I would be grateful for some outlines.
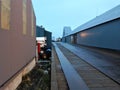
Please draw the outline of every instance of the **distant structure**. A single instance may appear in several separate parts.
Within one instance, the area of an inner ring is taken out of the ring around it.
[[[71,31],[72,33],[71,27],[67,26],[66,25],[63,29],[63,38],[60,40],[63,42],[67,42],[71,43],[68,41],[71,41],[71,38],[66,37],[69,35],[70,35]]]
[[[52,40],[53,41],[55,41],[55,37],[53,35]]]
[[[72,31],[71,28],[72,27],[66,26],[63,28],[63,37],[67,35]]]
[[[57,38],[56,39],[57,42],[61,42],[61,37],[59,37]]]
[[[87,46],[101,48],[115,50],[120,51],[120,5],[119,5],[114,8],[97,17],[82,25],[78,27],[70,33],[66,35],[65,34],[65,30],[62,32],[64,32],[62,40],[64,42],[77,44]]]
[[[44,30],[46,29],[41,26],[36,26],[36,39],[41,42],[39,43],[43,43],[40,41],[43,41],[47,46],[47,48],[51,48],[52,37],[52,33],[48,31]]]

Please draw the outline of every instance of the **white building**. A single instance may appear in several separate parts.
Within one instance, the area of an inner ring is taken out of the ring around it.
[[[66,36],[71,33],[72,29],[71,31],[71,27],[67,26],[66,25],[63,29],[63,37]]]

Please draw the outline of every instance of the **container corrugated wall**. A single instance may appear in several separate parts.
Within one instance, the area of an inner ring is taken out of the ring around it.
[[[28,64],[35,56],[35,45],[36,43],[35,38],[36,34],[35,29],[36,28],[35,25],[36,20],[32,5],[31,0],[0,0],[0,86],[2,85],[13,76],[20,70]],[[7,17],[7,21],[6,19]]]

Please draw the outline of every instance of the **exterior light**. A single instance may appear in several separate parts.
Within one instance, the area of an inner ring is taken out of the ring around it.
[[[89,34],[85,33],[80,33],[81,38],[82,37],[85,37]]]

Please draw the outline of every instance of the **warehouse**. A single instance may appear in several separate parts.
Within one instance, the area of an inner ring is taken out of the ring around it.
[[[35,30],[36,20],[31,0],[0,0],[0,90],[15,90],[15,89],[20,83],[22,79],[22,76],[29,72],[35,65],[35,58],[36,42],[35,38],[36,34]]]
[[[46,29],[41,26],[36,26],[36,38],[45,38],[43,39],[47,42],[45,42],[47,46],[47,48],[51,48],[52,35],[52,33],[48,31],[44,30]]]
[[[70,43],[78,44],[86,46],[88,46],[102,48],[116,50],[120,51],[120,5],[116,7],[95,18],[84,24],[78,27],[68,35],[62,38],[67,39],[66,41]],[[68,41],[68,36],[69,38],[69,39]],[[71,41],[69,41],[70,40],[71,37]]]

